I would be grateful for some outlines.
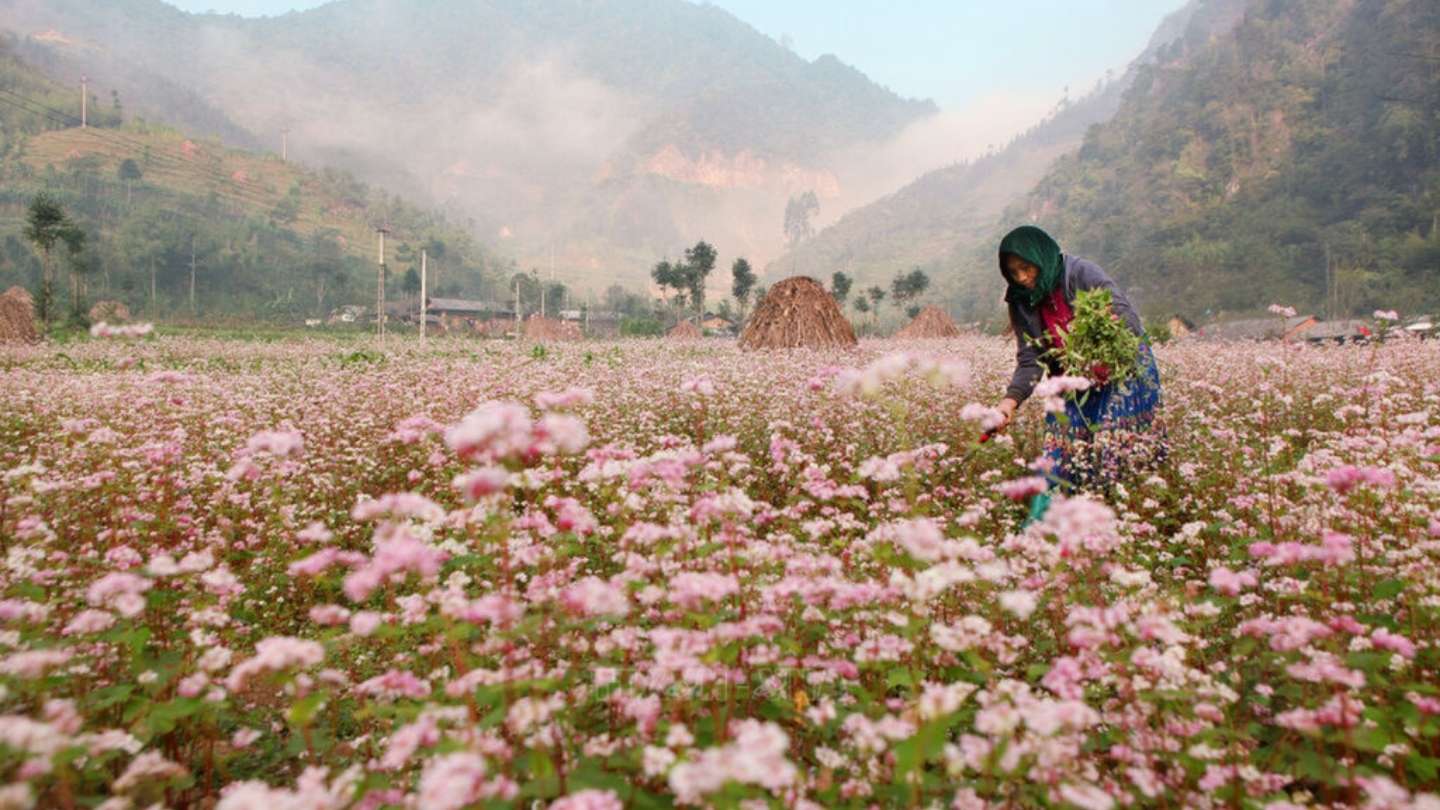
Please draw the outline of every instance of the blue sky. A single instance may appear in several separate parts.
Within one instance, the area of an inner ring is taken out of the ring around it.
[[[725,8],[769,36],[789,39],[797,53],[809,59],[830,52],[903,96],[932,98],[944,108],[956,109],[998,92],[1014,93],[1053,104],[1068,83],[1074,96],[1082,93],[1110,68],[1120,69],[1141,49],[1162,18],[1183,4],[1183,0],[911,0],[891,3],[872,0],[714,0],[713,4]],[[273,15],[322,5],[325,0],[166,0],[181,9],[248,15]]]

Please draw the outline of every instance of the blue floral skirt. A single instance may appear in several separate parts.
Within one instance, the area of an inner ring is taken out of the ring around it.
[[[1119,481],[1155,469],[1168,453],[1165,428],[1161,416],[1162,392],[1159,371],[1149,343],[1141,343],[1138,375],[1122,382],[1112,383],[1067,397],[1064,413],[1047,414],[1045,426],[1044,455],[1049,469],[1044,473],[1054,489],[1091,491],[1104,494]]]

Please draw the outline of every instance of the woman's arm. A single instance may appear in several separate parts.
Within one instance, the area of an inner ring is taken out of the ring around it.
[[[1076,281],[1076,289],[1081,290],[1104,289],[1111,291],[1112,311],[1124,321],[1134,334],[1144,336],[1144,328],[1140,317],[1127,297],[1105,271],[1096,264],[1087,260],[1075,259],[1073,265]]]
[[[1039,359],[1040,350],[1021,327],[1013,309],[1016,305],[1011,303],[1011,323],[1017,339],[1016,367],[1004,397],[1014,402],[1016,408],[1028,398],[1043,374]]]

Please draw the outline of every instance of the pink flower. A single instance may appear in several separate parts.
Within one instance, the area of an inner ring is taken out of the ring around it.
[[[589,435],[584,422],[577,418],[566,414],[549,413],[541,417],[535,428],[531,452],[543,455],[579,454],[589,444]]]
[[[388,582],[399,581],[412,572],[423,580],[430,580],[435,578],[447,554],[402,532],[395,535],[390,539],[377,542],[375,553],[368,564],[346,576],[343,585],[344,592],[353,602],[364,602],[376,589]]]
[[[1021,500],[1045,491],[1048,487],[1046,479],[1038,476],[1031,476],[1000,483],[996,488],[1003,495],[1012,500]]]
[[[1244,588],[1255,587],[1259,582],[1253,573],[1246,571],[1237,573],[1226,567],[1222,566],[1211,571],[1208,582],[1217,591],[1228,596],[1237,596]]]
[[[113,626],[115,619],[114,615],[104,610],[88,609],[74,616],[62,631],[62,635],[83,635],[101,632]]]
[[[624,589],[620,586],[605,581],[597,577],[589,576],[570,585],[560,594],[560,602],[569,612],[583,616],[624,616],[629,610],[629,603]]]
[[[705,376],[689,379],[682,383],[681,391],[686,394],[704,398],[714,396],[716,389],[714,381],[710,378]]]
[[[251,456],[264,454],[282,458],[297,454],[303,449],[304,443],[303,436],[297,431],[263,431],[252,436],[242,452],[244,455]]]
[[[1394,473],[1387,469],[1371,467],[1359,468],[1353,465],[1344,465],[1328,471],[1326,478],[1327,484],[1338,493],[1343,495],[1362,483],[1384,489],[1393,488],[1395,482]]]
[[[433,501],[416,493],[403,492],[385,494],[378,498],[359,500],[352,509],[351,518],[357,521],[371,521],[386,517],[415,520],[427,524],[437,523],[444,519],[445,510]]]
[[[226,687],[232,691],[238,691],[249,678],[265,672],[307,667],[319,664],[324,658],[324,648],[317,642],[288,637],[277,636],[263,639],[256,645],[255,655],[234,667],[226,680]]]
[[[383,614],[371,611],[361,611],[354,614],[350,619],[349,628],[351,632],[358,636],[367,637],[374,633],[384,621]]]
[[[533,424],[528,411],[524,406],[511,402],[491,401],[483,404],[446,433],[446,444],[463,459],[472,460],[495,461],[518,457],[530,448]]]
[[[439,755],[428,762],[420,778],[417,798],[418,806],[431,810],[459,810],[479,799],[487,767],[483,758],[477,754],[465,751]]]
[[[1040,398],[1060,397],[1069,393],[1087,390],[1091,387],[1091,382],[1088,378],[1077,376],[1054,376],[1043,380],[1034,387],[1033,395]]]
[[[588,388],[572,387],[559,392],[540,392],[535,397],[536,406],[543,410],[565,410],[593,404],[594,400],[594,393]]]
[[[432,691],[430,683],[407,671],[392,669],[381,675],[371,678],[355,686],[354,690],[355,694],[372,696],[388,700],[404,697],[419,699],[428,697]]]
[[[959,415],[962,420],[976,422],[982,431],[992,430],[1004,423],[1004,416],[998,409],[973,402],[962,407]]]
[[[69,649],[48,649],[16,652],[0,660],[0,674],[12,676],[23,679],[34,679],[40,677],[50,670],[68,663],[75,653]]]
[[[1399,321],[1399,314],[1394,310],[1375,310],[1372,316],[1377,320],[1392,321]]]
[[[490,466],[473,469],[456,477],[453,483],[454,488],[470,501],[477,501],[485,497],[503,492],[509,483],[510,473],[505,468]]]
[[[309,612],[309,618],[312,622],[325,626],[336,626],[344,624],[350,619],[351,611],[339,605],[328,604],[313,606]]]
[[[307,525],[307,527],[296,534],[296,539],[304,543],[316,543],[316,544],[328,542],[333,538],[333,533],[322,523],[316,521]]]
[[[926,518],[920,518],[902,521],[892,524],[896,543],[911,556],[922,561],[934,561],[940,559],[944,541],[943,535],[934,521]]]
[[[99,607],[109,607],[116,610],[126,617],[138,616],[144,609],[146,600],[140,595],[154,587],[151,580],[125,572],[112,572],[91,584],[86,593],[88,604]]]
[[[1416,645],[1405,637],[1391,632],[1384,628],[1378,628],[1371,634],[1371,642],[1378,648],[1394,652],[1407,659],[1413,659],[1416,652]]]
[[[670,601],[686,609],[694,609],[706,601],[719,601],[739,590],[739,584],[735,576],[712,573],[690,572],[683,572],[670,579]]]
[[[624,805],[616,793],[611,790],[587,789],[567,796],[552,802],[549,806],[549,810],[623,810]]]
[[[598,528],[597,521],[589,511],[576,500],[572,498],[558,498],[554,496],[548,496],[543,504],[547,507],[556,510],[557,514],[555,524],[556,528],[583,536],[593,534]]]

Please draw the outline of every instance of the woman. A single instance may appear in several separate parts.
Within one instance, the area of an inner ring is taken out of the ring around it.
[[[1017,365],[1000,408],[1007,427],[1019,406],[1028,398],[1043,375],[1061,373],[1048,351],[1061,347],[1072,316],[1071,306],[1078,291],[1102,288],[1110,291],[1113,311],[1141,340],[1138,374],[1122,382],[1106,383],[1102,367],[1090,390],[1067,398],[1063,415],[1047,414],[1045,433],[1046,474],[1052,489],[1057,485],[1105,491],[1122,476],[1157,464],[1165,454],[1164,430],[1159,418],[1161,391],[1158,370],[1139,317],[1126,296],[1097,264],[1062,253],[1054,239],[1039,227],[1022,226],[1004,237],[999,248],[1000,270],[1008,285],[1005,298],[1012,327],[1017,337]],[[1031,502],[1031,519],[1041,516],[1049,505],[1050,491]]]

